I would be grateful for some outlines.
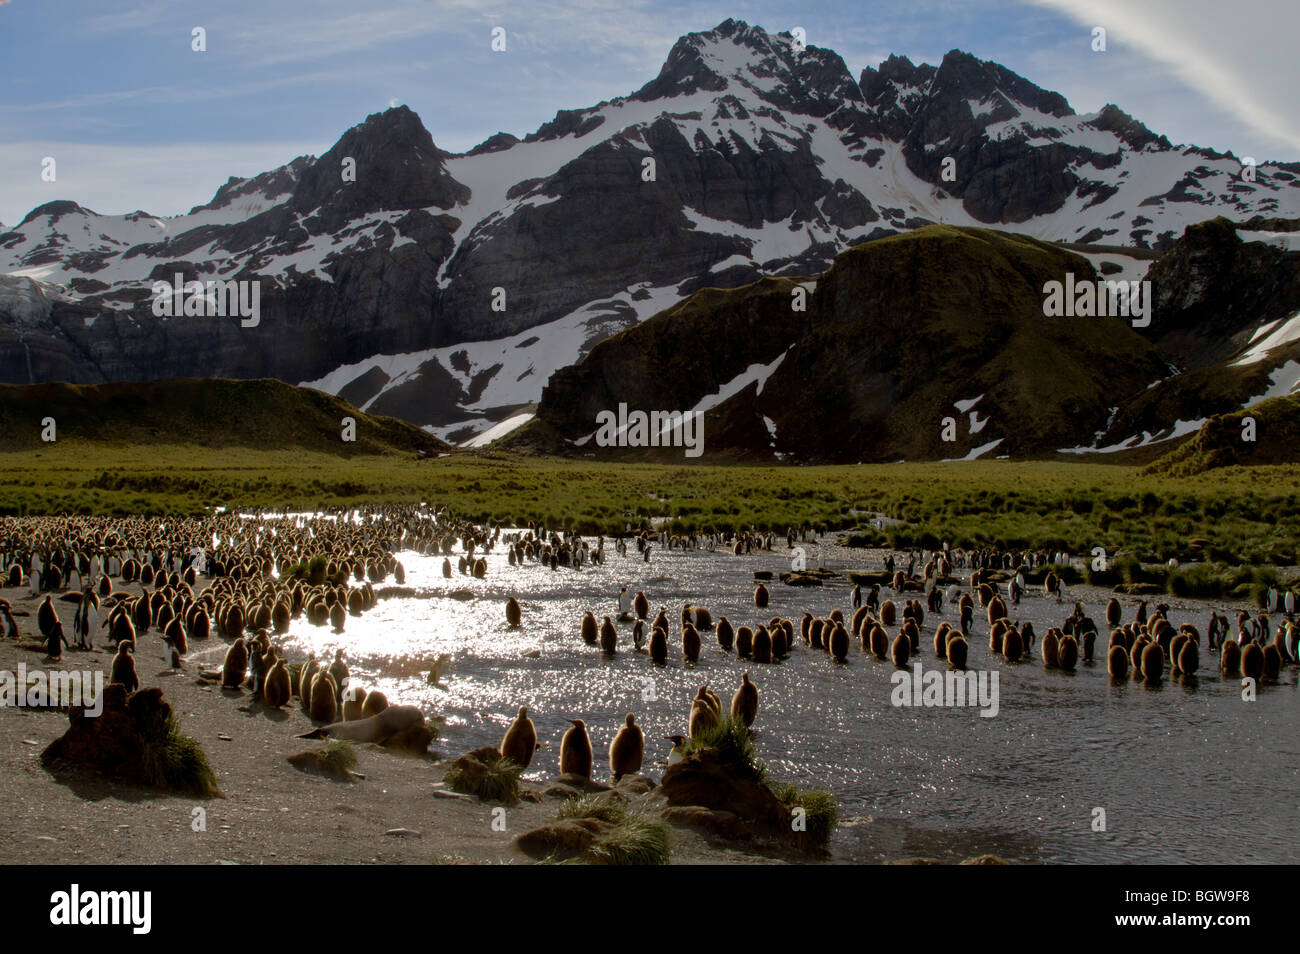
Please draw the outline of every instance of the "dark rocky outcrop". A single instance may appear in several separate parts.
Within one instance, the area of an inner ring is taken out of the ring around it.
[[[161,688],[147,688],[128,694],[121,684],[106,685],[102,694],[102,711],[94,715],[81,706],[72,706],[69,712],[70,728],[42,752],[41,763],[56,772],[70,766],[88,767],[104,775],[142,785],[200,797],[221,796],[216,779],[201,748],[192,738],[181,735],[170,706],[163,698]]]
[[[1262,324],[1288,317],[1300,310],[1300,251],[1287,251],[1266,243],[1243,241],[1236,233],[1241,226],[1221,217],[1188,227],[1183,236],[1152,265],[1145,278],[1153,283],[1154,309],[1151,325],[1145,332],[1174,365],[1182,369],[1196,369],[1215,364],[1239,351]],[[1266,230],[1282,231],[1289,223],[1256,223]]]

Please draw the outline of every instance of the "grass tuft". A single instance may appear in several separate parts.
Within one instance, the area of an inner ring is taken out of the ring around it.
[[[662,865],[668,863],[670,854],[670,830],[666,823],[631,808],[626,798],[614,792],[592,794],[567,800],[558,808],[557,819],[593,819],[610,824],[612,828],[598,836],[595,841],[578,860],[594,864],[627,865]]]
[[[221,795],[216,777],[200,744],[193,738],[182,733],[178,721],[174,715],[163,717],[160,710],[156,717],[140,727],[141,747],[139,778],[144,784],[203,797]]]
[[[445,781],[456,792],[472,795],[486,801],[498,801],[513,804],[519,801],[520,778],[524,768],[504,757],[486,762],[486,771],[481,773],[466,773],[454,766],[446,774]]]
[[[591,818],[617,825],[628,816],[627,800],[613,793],[595,793],[576,798],[569,799],[562,803],[556,816],[559,820],[583,818]]]
[[[769,786],[778,799],[789,808],[802,807],[805,812],[805,832],[796,832],[802,842],[805,836],[811,847],[825,849],[838,822],[840,811],[838,800],[830,792],[823,790],[803,790],[790,783],[774,783]]]
[[[346,776],[357,765],[357,756],[355,746],[350,741],[330,739],[319,753],[320,764],[328,771],[339,776]]]
[[[609,831],[598,837],[585,854],[585,859],[591,863],[614,865],[667,865],[670,857],[670,841],[669,826],[664,822],[639,813],[629,813]]]
[[[702,731],[688,743],[686,754],[696,751],[712,750],[719,763],[738,777],[764,783],[769,775],[765,764],[758,759],[751,730],[741,721],[727,717],[716,725]]]

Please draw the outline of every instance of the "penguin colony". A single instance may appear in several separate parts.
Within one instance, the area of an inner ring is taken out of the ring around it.
[[[45,594],[35,614],[43,645],[56,660],[64,648],[90,649],[98,639],[114,647],[110,678],[132,690],[140,686],[137,664],[142,639],[157,637],[177,668],[193,647],[228,643],[216,678],[226,690],[250,689],[263,705],[277,709],[296,701],[312,719],[323,722],[367,718],[388,706],[385,694],[356,686],[342,653],[292,664],[277,642],[296,620],[345,632],[348,620],[376,606],[376,583],[405,580],[395,552],[405,549],[443,558],[442,574],[451,578],[455,554],[461,575],[486,578],[488,553],[504,542],[510,566],[533,562],[553,569],[605,563],[605,544],[536,527],[503,536],[500,528],[481,528],[440,511],[432,517],[413,508],[382,508],[358,520],[338,519],[341,514],[244,520],[232,515],[164,521],[141,518],[0,518],[0,582]],[[1011,575],[990,573],[998,558],[934,555],[919,575],[886,561],[893,593],[882,601],[882,585],[854,588],[850,613],[780,615],[785,593],[756,580],[752,606],[777,615],[738,624],[699,605],[683,604],[673,627],[665,604],[653,616],[646,592],[636,592],[629,615],[583,614],[577,626],[582,642],[610,657],[628,650],[661,667],[677,657],[685,667],[708,667],[718,651],[756,667],[779,664],[802,647],[822,652],[832,665],[851,665],[856,656],[901,669],[930,654],[948,666],[964,670],[985,643],[975,632],[976,612],[988,622],[988,659],[1000,664],[1034,663],[1066,676],[1104,661],[1110,679],[1159,686],[1165,679],[1189,680],[1205,673],[1204,652],[1219,656],[1208,667],[1231,679],[1246,676],[1267,684],[1296,662],[1300,630],[1288,614],[1274,630],[1267,616],[1239,615],[1233,637],[1226,617],[1212,613],[1206,634],[1188,622],[1175,629],[1164,608],[1140,603],[1129,621],[1118,598],[1107,602],[1104,631],[1076,603],[1072,614],[1037,638],[1032,624],[1009,611],[1034,595],[1021,576],[1043,558],[1027,554]],[[645,734],[630,713],[609,736],[609,768],[614,779],[640,771],[645,755]],[[683,714],[685,735],[669,736],[674,753],[724,719],[723,701],[705,683]],[[574,717],[560,739],[560,771],[590,778],[595,758],[587,723]],[[528,767],[538,749],[537,729],[523,707],[501,741],[502,755]],[[752,727],[758,715],[758,687],[746,669],[725,714]],[[528,628],[527,612],[515,595],[504,604],[505,623],[510,629]],[[0,598],[0,631],[12,639],[20,634],[8,601]],[[1060,578],[1047,574],[1042,599],[1061,604],[1067,591]],[[737,554],[772,548],[770,539],[742,537],[734,542]],[[953,563],[974,565],[967,590],[951,583]],[[1296,604],[1292,593],[1269,593],[1272,613]],[[59,610],[70,602],[75,646],[68,642]],[[665,549],[690,549],[698,540],[673,537],[658,541]],[[645,554],[655,537],[642,533],[636,545]],[[949,605],[956,611],[933,626]]]
[[[1168,677],[1187,681],[1202,672],[1202,653],[1221,651],[1217,641],[1205,648],[1200,629],[1188,622],[1175,629],[1163,604],[1152,609],[1142,600],[1126,624],[1123,604],[1114,597],[1104,607],[1108,638],[1078,602],[1059,626],[1050,626],[1039,640],[1032,623],[1010,617],[1007,601],[1018,607],[1028,591],[1022,576],[1027,564],[1002,585],[985,569],[975,570],[967,593],[955,586],[945,593],[937,584],[938,563],[931,560],[923,580],[897,570],[891,583],[896,595],[881,602],[879,586],[864,601],[861,587],[854,587],[852,616],[837,608],[823,618],[804,612],[798,622],[779,615],[751,624],[735,625],[725,614],[715,619],[706,608],[688,603],[680,611],[680,662],[687,667],[701,666],[702,630],[712,629],[717,651],[758,664],[777,664],[791,655],[797,643],[825,653],[834,663],[847,664],[855,654],[905,669],[930,645],[936,658],[958,670],[971,663],[977,604],[988,623],[988,657],[999,664],[1019,664],[1038,657],[1044,669],[1069,675],[1104,663],[1112,679],[1133,679],[1154,687]],[[1287,617],[1270,637],[1267,616],[1252,620],[1244,613],[1239,620],[1239,638],[1223,640],[1220,668],[1224,675],[1242,674],[1263,681],[1277,680],[1284,665],[1296,665],[1300,648],[1300,624]],[[648,650],[637,635],[649,612],[650,601],[644,592],[636,593],[637,619],[633,627],[632,652],[647,654],[650,665],[667,666],[676,639],[671,631],[667,607],[661,607],[653,620]],[[607,615],[600,629],[599,647],[607,655],[615,655],[629,640]],[[929,638],[921,636],[927,617],[943,615],[945,603],[957,604],[957,621],[940,620]],[[1051,603],[1064,600],[1065,587],[1059,578],[1050,574],[1042,598]],[[595,615],[587,611],[578,627],[584,642],[595,645]],[[773,594],[762,582],[754,591],[755,608],[769,608]],[[1211,630],[1226,629],[1226,621],[1212,613]],[[924,600],[904,596],[911,592],[924,592],[928,580],[931,589]],[[694,718],[701,725],[707,721],[707,712]]]
[[[310,516],[227,515],[180,519],[67,517],[0,518],[0,583],[45,594],[35,616],[48,659],[58,660],[63,649],[94,650],[99,642],[113,649],[108,678],[132,691],[140,687],[141,654],[155,655],[144,643],[156,637],[172,669],[180,669],[193,648],[209,656],[217,640],[228,643],[217,669],[198,672],[230,690],[251,689],[254,699],[271,708],[283,708],[296,698],[311,718],[326,722],[371,716],[387,707],[385,695],[351,684],[341,649],[322,665],[312,658],[296,666],[277,643],[298,619],[342,633],[349,619],[372,609],[378,600],[375,584],[404,581],[405,570],[394,554],[406,548],[432,555],[458,542],[481,563],[467,570],[481,577],[487,572],[483,556],[496,543],[496,533],[441,512],[433,516],[413,508],[387,507],[364,511],[329,511]],[[0,599],[0,621],[10,639],[21,635],[9,601]],[[70,603],[75,644],[68,641],[59,611]]]

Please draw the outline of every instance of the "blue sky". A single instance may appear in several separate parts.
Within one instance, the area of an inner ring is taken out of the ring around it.
[[[1296,1],[1136,0],[942,0],[805,0],[793,3],[650,0],[519,0],[497,4],[463,0],[203,0],[0,0],[0,222],[14,225],[30,208],[53,199],[72,199],[99,212],[174,214],[206,201],[229,175],[253,175],[305,153],[319,154],[364,116],[401,102],[416,110],[440,147],[461,152],[501,129],[523,136],[564,108],[584,107],[632,91],[654,77],[676,38],[733,16],[775,31],[802,25],[810,43],[838,51],[854,75],[893,52],[932,63],[953,47],[1002,63],[1039,85],[1063,93],[1080,113],[1114,102],[1161,134],[1259,159],[1300,160],[1300,111],[1291,101],[1300,79],[1293,43],[1300,34],[1300,5]],[[1098,24],[1108,30],[1108,52],[1092,52],[1090,30]],[[40,163],[47,154],[58,161],[57,182],[41,182]],[[493,26],[507,29],[506,53],[490,50]],[[205,28],[207,52],[191,51],[192,28]]]

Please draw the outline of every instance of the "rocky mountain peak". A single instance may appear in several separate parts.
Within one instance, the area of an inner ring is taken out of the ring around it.
[[[809,45],[799,49],[789,33],[768,34],[763,28],[730,18],[712,30],[688,34],[675,43],[658,77],[631,96],[633,100],[650,101],[701,92],[749,92],[782,110],[823,117],[848,102],[861,102],[862,93],[840,56],[832,51]]]
[[[270,199],[293,191],[303,173],[315,161],[315,157],[302,156],[285,165],[251,178],[231,177],[219,188],[209,203],[193,207],[189,214],[225,208],[244,198]]]
[[[934,75],[929,91],[929,97],[933,100],[962,101],[987,104],[1001,100],[1058,118],[1074,115],[1073,109],[1061,94],[1043,89],[997,63],[981,60],[966,52],[954,48],[945,55]]]
[[[1167,149],[1173,147],[1167,137],[1155,134],[1142,123],[1112,104],[1108,104],[1087,124],[1100,130],[1113,133],[1132,149],[1139,151],[1151,145]]]
[[[307,214],[319,209],[331,220],[324,227],[333,227],[332,222],[342,223],[370,211],[437,207],[445,210],[469,198],[469,189],[454,180],[445,167],[446,153],[436,147],[431,135],[414,112],[404,105],[368,116],[364,122],[348,130],[331,149],[302,173],[289,205],[292,211]],[[354,162],[355,182],[344,178],[348,159]]]
[[[76,214],[85,215],[93,215],[94,213],[82,207],[74,201],[68,200],[56,200],[40,205],[33,209],[19,222],[18,227],[47,216],[52,224],[64,216]]]

